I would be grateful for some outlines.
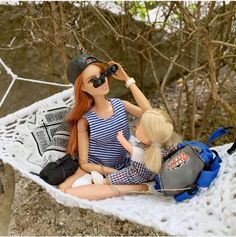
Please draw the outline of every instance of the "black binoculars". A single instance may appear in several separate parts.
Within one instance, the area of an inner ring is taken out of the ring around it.
[[[112,66],[108,68],[103,72],[99,75],[99,78],[94,78],[93,81],[93,86],[94,88],[98,88],[99,87],[105,83],[105,77],[107,77],[111,76],[116,73],[117,69],[118,71],[118,66],[117,64],[113,64]]]

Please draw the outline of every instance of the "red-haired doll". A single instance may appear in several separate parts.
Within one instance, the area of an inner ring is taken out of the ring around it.
[[[106,186],[97,197],[96,185],[89,185],[93,188],[89,190],[88,186],[78,187],[71,187],[76,179],[92,171],[96,171],[102,174],[110,174],[125,167],[129,161],[126,151],[116,138],[117,132],[122,130],[126,139],[130,136],[127,116],[126,111],[137,117],[141,117],[146,110],[151,108],[150,104],[146,98],[136,85],[134,79],[129,77],[120,64],[113,62],[109,62],[110,66],[116,64],[118,68],[113,77],[119,80],[124,81],[126,85],[131,91],[138,106],[134,105],[127,101],[122,101],[119,99],[107,99],[106,96],[109,92],[108,80],[105,66],[94,57],[83,54],[71,61],[68,66],[67,71],[68,80],[74,85],[75,102],[68,117],[68,120],[71,127],[71,133],[67,151],[72,155],[76,154],[79,158],[79,167],[75,174],[66,179],[59,187],[61,190],[83,198],[97,199],[116,195],[106,191]],[[140,185],[128,185],[131,187],[121,187],[120,193],[126,190],[137,191],[143,189]]]

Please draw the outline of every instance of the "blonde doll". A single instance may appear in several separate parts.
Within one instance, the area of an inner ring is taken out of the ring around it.
[[[168,150],[168,154],[172,150],[176,149],[175,145],[181,141],[180,137],[173,131],[173,127],[172,122],[170,118],[166,112],[160,109],[150,109],[145,112],[142,116],[140,122],[137,126],[135,133],[136,138],[140,141],[135,146],[128,142],[121,131],[117,133],[117,139],[126,150],[130,153],[131,157],[131,162],[129,166],[117,172],[108,175],[104,180],[102,175],[95,171],[92,171],[92,177],[95,184],[111,184],[115,185],[122,184],[140,184],[145,182],[152,181],[157,173],[159,173],[162,164],[163,152],[166,153]]]

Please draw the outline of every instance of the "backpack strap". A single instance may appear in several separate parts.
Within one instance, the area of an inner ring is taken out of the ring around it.
[[[236,130],[234,127],[221,127],[219,128],[214,131],[213,132],[210,136],[208,140],[208,146],[210,146],[211,142],[216,139],[228,133],[230,129],[231,130]],[[233,144],[227,151],[227,153],[231,155],[236,149],[236,137],[235,140]]]
[[[227,151],[227,153],[231,155],[236,149],[236,137],[235,140],[233,144]]]
[[[155,176],[155,182],[156,180],[154,188],[155,188],[157,191],[162,192],[158,190],[161,190],[161,187],[160,182],[161,184],[160,180],[160,176],[158,175]]]
[[[197,180],[196,183],[197,186],[205,188],[210,186],[211,182],[214,180],[218,173],[220,168],[220,164],[222,161],[218,154],[215,150],[212,150],[212,151],[215,155],[215,157],[206,168],[201,171]]]
[[[218,128],[214,131],[213,131],[208,140],[208,146],[210,146],[211,142],[216,139],[228,133],[228,129],[232,127],[225,128],[223,127],[219,127],[221,128]]]
[[[187,199],[190,199],[196,195],[199,189],[196,185],[193,185],[191,190],[186,191],[181,193],[174,196],[175,201],[177,202],[181,202]]]

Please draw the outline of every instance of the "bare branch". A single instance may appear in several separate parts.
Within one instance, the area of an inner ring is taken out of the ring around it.
[[[214,44],[221,45],[229,47],[236,48],[236,45],[221,41],[211,40],[211,43]]]

